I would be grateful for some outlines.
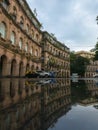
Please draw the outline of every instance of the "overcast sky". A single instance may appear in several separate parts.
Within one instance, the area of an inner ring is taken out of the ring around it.
[[[32,10],[33,11],[36,7],[37,13],[37,17],[42,25],[43,23],[44,30],[48,31],[50,33],[54,33],[57,38],[60,41],[69,47],[71,51],[72,50],[76,51],[83,50],[88,50],[93,49],[97,41],[98,33],[98,26],[96,21],[96,17],[98,14],[98,0],[27,0],[27,1],[30,6]]]

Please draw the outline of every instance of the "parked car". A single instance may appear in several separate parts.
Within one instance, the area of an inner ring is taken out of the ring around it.
[[[93,75],[93,78],[98,78],[98,73],[97,73]]]
[[[29,78],[35,78],[39,77],[39,73],[38,73],[35,71],[31,72],[31,71],[27,73],[26,74],[25,76]]]
[[[25,76],[29,78],[38,78],[36,77],[42,78],[46,78],[50,77],[50,73],[49,73],[45,71],[39,70],[41,71],[37,71],[33,72],[35,71],[31,72],[31,71],[26,74]]]
[[[46,78],[50,77],[50,73],[45,71],[37,71],[37,72],[39,75],[39,77]]]
[[[55,78],[55,73],[56,72],[52,71],[50,73],[49,71],[50,77],[51,78]]]

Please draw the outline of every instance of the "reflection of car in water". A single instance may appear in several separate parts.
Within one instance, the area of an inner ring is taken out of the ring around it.
[[[34,81],[30,80],[26,82],[27,85],[32,84],[38,84],[42,85],[46,84],[50,84],[53,83],[51,84],[56,83],[56,79],[54,78],[51,79],[41,79],[37,81],[36,80]]]
[[[57,82],[56,81],[54,78],[52,79],[47,79],[41,80],[36,83],[40,84],[49,84]]]
[[[71,77],[72,78],[78,78],[79,77],[77,73],[73,73]]]
[[[98,78],[98,74],[94,74],[93,77],[94,78]]]
[[[98,87],[98,79],[96,78],[93,79],[94,82],[92,83],[96,84],[94,85]]]
[[[93,106],[94,108],[98,109],[98,104],[97,104]]]
[[[78,78],[72,78],[72,82],[78,82]]]

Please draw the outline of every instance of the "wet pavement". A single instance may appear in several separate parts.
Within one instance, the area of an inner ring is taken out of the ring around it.
[[[34,79],[18,79],[12,78],[14,79],[0,79],[0,130],[98,130],[98,80],[96,79],[87,79],[83,80],[73,79],[74,80],[66,79]]]

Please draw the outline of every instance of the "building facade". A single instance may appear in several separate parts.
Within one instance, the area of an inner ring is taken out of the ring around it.
[[[43,36],[42,47],[43,45],[42,50],[42,68],[46,70],[53,71],[55,71],[58,78],[59,77],[69,77],[70,75],[70,53],[69,48],[65,46],[65,45],[58,41],[57,40],[56,38],[52,36],[47,32],[43,32]]]
[[[0,75],[3,76],[10,76],[8,75],[15,76],[24,76],[27,71],[31,69],[41,69],[41,63],[40,59],[41,55],[41,47],[40,43],[42,35],[42,34],[40,30],[41,25],[32,12],[29,7],[26,1],[25,0],[21,1],[23,0],[4,0],[0,1]]]
[[[21,78],[14,78],[13,80],[9,78],[2,78],[4,79],[0,80],[0,130],[18,130],[16,129],[23,130],[46,130],[50,126],[59,118],[63,115],[65,115],[71,108],[71,93],[70,80],[68,79],[52,79],[51,82],[46,83],[44,82],[48,80],[43,80],[44,81],[41,85],[40,82],[41,80],[29,80]]]
[[[75,53],[78,55],[89,59],[93,58],[95,53],[94,52],[84,51],[79,51]]]
[[[98,69],[98,61],[93,61],[94,56],[95,52],[81,51],[77,52],[76,53],[76,54],[89,59],[90,61],[90,62],[86,67],[85,74],[85,78],[89,78],[93,77],[93,76],[96,72]]]
[[[54,38],[54,37],[49,35],[49,33],[41,31],[41,25],[39,21],[37,19],[34,13],[32,12],[27,3],[26,0],[12,0],[14,1],[8,0],[1,0],[0,3],[0,77],[3,76],[18,76],[20,77],[25,76],[26,73],[32,70],[39,70],[43,69],[51,71],[52,70],[58,72],[59,76],[62,76],[69,77],[70,73],[70,67],[69,48],[68,48],[64,45],[55,39]]]
[[[46,84],[41,86],[42,92],[43,92],[42,95],[42,99],[43,99],[41,103],[41,111],[42,115],[41,118],[42,116],[41,122],[42,120],[41,124],[43,124],[42,130],[45,130],[49,128],[49,126],[51,126],[54,122],[56,120],[63,115],[65,115],[71,108],[71,95],[70,80],[68,79],[65,80],[64,78],[62,79],[55,79],[57,80],[53,83]]]
[[[90,61],[90,63],[91,64],[87,65],[85,73],[85,77],[88,78],[94,77],[92,76],[95,75],[98,70],[98,61]]]
[[[29,83],[26,79],[20,78],[21,79],[17,78],[18,79],[14,78],[12,81],[10,78],[5,79],[0,80],[0,129],[3,130],[10,130],[23,129],[23,127],[29,120],[30,122],[30,129],[32,129],[36,130],[40,129],[40,121],[41,101],[40,94],[41,96],[41,85],[35,84],[35,82]],[[3,109],[3,113],[2,111]],[[27,126],[28,128],[28,125]]]
[[[84,106],[88,106],[94,104],[98,102],[98,97],[97,99],[98,95],[98,81],[91,80],[87,79],[89,80],[85,80],[85,83],[86,87],[85,85],[86,89],[87,92],[85,92],[89,95],[84,99],[80,100],[79,103],[80,104]],[[98,109],[98,108],[97,107],[97,109]]]

